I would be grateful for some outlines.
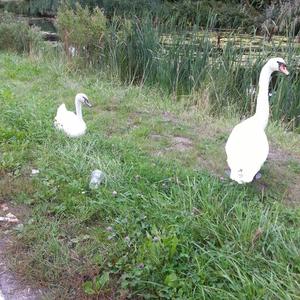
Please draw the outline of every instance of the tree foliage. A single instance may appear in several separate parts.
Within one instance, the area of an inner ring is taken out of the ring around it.
[[[288,1],[274,0],[265,1],[259,0],[153,0],[49,0],[23,0],[21,5],[14,6],[13,2],[8,2],[7,6],[12,10],[30,15],[35,15],[52,16],[56,15],[59,7],[62,2],[66,2],[74,8],[77,2],[83,7],[87,7],[91,10],[97,7],[102,9],[107,18],[111,19],[116,15],[123,17],[135,16],[142,17],[146,14],[151,14],[161,22],[163,22],[171,16],[178,19],[178,23],[186,22],[187,27],[196,23],[202,26],[206,26],[210,15],[215,15],[216,23],[216,27],[229,29],[240,28],[247,31],[255,29],[268,33],[273,32],[285,33],[288,31],[297,34],[300,28],[300,0],[292,0]]]

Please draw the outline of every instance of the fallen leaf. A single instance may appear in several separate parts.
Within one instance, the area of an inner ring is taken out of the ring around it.
[[[260,237],[262,235],[263,231],[261,228],[258,228],[252,238],[252,248],[256,242]]]

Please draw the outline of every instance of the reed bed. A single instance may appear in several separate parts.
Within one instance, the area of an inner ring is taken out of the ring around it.
[[[216,114],[230,111],[244,115],[252,113],[255,106],[255,94],[248,91],[256,89],[261,67],[269,57],[280,56],[286,60],[291,74],[288,79],[275,75],[270,88],[273,119],[288,122],[293,129],[299,126],[300,104],[300,84],[298,79],[300,50],[299,45],[288,33],[284,36],[275,36],[270,40],[254,34],[236,34],[236,32],[212,32],[215,25],[215,17],[211,15],[205,29],[198,24],[187,28],[185,19],[180,23],[171,17],[162,23],[157,23],[150,14],[142,18],[134,17],[127,19],[116,17],[106,21],[106,27],[100,32],[93,35],[93,40],[85,41],[76,41],[79,46],[75,55],[71,60],[104,70],[109,76],[116,77],[123,82],[128,83],[152,85],[167,91],[177,99],[188,98],[193,93],[209,95],[210,109],[211,113]],[[68,24],[61,22],[60,32],[62,40],[66,43],[65,32],[72,32],[72,23]],[[71,8],[66,8],[58,13],[58,24],[60,22]],[[85,18],[80,26],[86,26],[93,30],[95,26]],[[82,15],[82,8],[78,5],[73,15],[78,16]],[[73,44],[69,37],[68,46]],[[95,12],[91,12],[91,21],[93,16]]]

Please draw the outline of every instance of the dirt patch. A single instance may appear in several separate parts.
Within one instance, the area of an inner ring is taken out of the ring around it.
[[[151,134],[150,137],[151,140],[157,141],[162,139],[164,137],[162,135],[156,134]]]
[[[21,280],[10,270],[8,261],[9,249],[13,246],[12,231],[16,230],[21,229],[23,225],[21,221],[22,216],[24,216],[24,209],[20,208],[14,207],[5,202],[1,202],[0,207],[0,215],[1,219],[0,224],[1,231],[0,238],[0,299],[11,300],[17,299],[23,300],[28,299],[33,300],[38,299],[42,299],[44,294],[41,290],[37,288],[33,288]]]
[[[28,299],[33,300],[38,299],[42,299],[43,295],[42,290],[38,289],[34,289],[27,285],[23,282],[19,280],[16,276],[8,267],[5,255],[7,246],[9,247],[10,240],[7,238],[0,238],[0,300],[2,295],[3,299],[8,300],[18,299],[23,300]]]
[[[192,140],[186,137],[175,136],[177,137],[172,137],[172,146],[169,148],[173,149],[177,151],[183,152],[189,150],[193,147],[193,143]]]
[[[177,123],[180,121],[178,117],[175,115],[167,111],[166,111],[162,113],[162,119],[164,122],[168,122]]]
[[[282,161],[282,162],[290,160],[295,160],[299,162],[300,164],[300,156],[295,156],[297,155],[282,150],[274,145],[271,145],[268,157],[268,160],[277,161]]]
[[[164,148],[157,151],[154,151],[153,155],[156,156],[161,156],[168,152],[185,152],[191,150],[193,147],[193,142],[190,138],[179,136],[164,136],[157,134],[153,134],[149,137],[153,140],[158,141],[164,138],[166,138],[170,140],[170,146]]]
[[[284,151],[273,145],[271,145],[269,155],[266,164],[269,164],[269,169],[272,169],[272,181],[274,185],[279,184],[285,185],[285,195],[284,199],[288,205],[295,206],[300,206],[300,157],[295,154]]]

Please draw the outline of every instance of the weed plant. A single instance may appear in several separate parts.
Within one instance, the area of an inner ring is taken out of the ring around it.
[[[40,33],[38,29],[30,27],[25,21],[21,19],[16,19],[12,14],[6,13],[2,13],[4,14],[0,14],[0,50],[15,51],[21,53],[25,52],[29,53],[36,50],[41,46],[42,38]]]

